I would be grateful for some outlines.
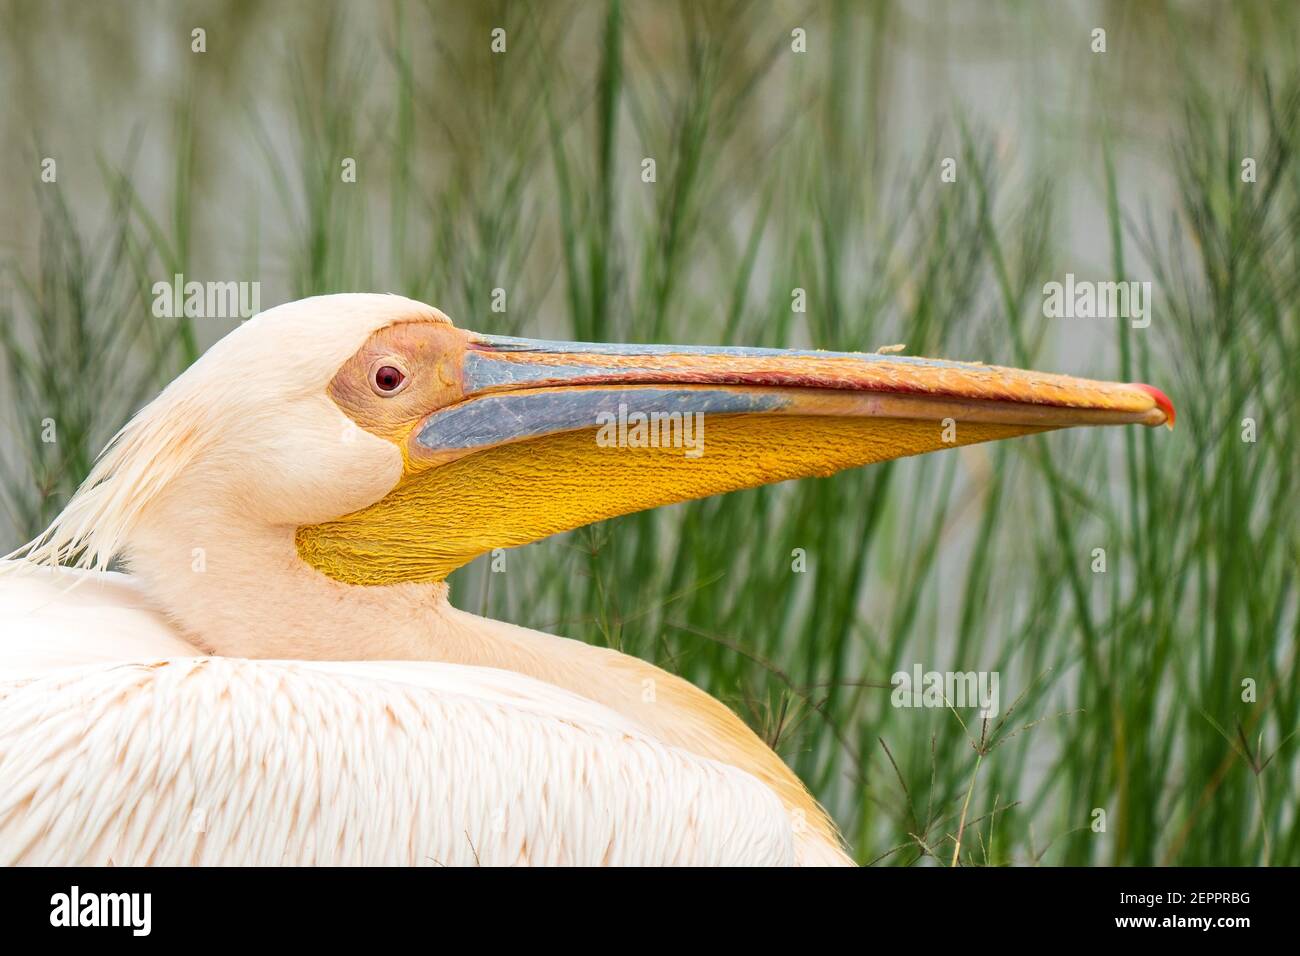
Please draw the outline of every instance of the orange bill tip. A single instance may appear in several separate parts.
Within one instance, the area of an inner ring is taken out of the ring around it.
[[[1142,383],[1131,383],[1133,387],[1141,390],[1151,395],[1157,406],[1165,413],[1167,420],[1165,424],[1172,429],[1175,423],[1176,413],[1172,402],[1164,392],[1153,386]]]

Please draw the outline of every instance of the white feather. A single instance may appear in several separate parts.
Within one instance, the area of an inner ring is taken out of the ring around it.
[[[789,817],[771,789],[740,769],[665,745],[611,710],[548,684],[503,670],[426,662],[254,661],[197,655],[139,600],[128,578],[112,574],[47,572],[0,577],[0,864],[177,864],[498,865],[529,864],[755,865],[793,863],[794,839]]]

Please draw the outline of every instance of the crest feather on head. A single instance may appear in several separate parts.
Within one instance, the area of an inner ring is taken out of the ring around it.
[[[113,558],[120,553],[137,515],[184,470],[201,446],[201,410],[192,408],[192,396],[178,396],[175,403],[167,401],[172,385],[143,409],[111,439],[82,485],[45,532],[9,556],[42,566],[70,565],[91,570],[106,570]]]

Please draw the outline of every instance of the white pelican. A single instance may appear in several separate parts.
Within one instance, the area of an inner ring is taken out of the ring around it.
[[[220,341],[123,427],[50,529],[7,560],[0,583],[0,864],[825,864],[850,862],[832,822],[786,765],[728,708],[687,682],[631,656],[464,613],[449,604],[445,576],[477,555],[643,508],[945,448],[1072,425],[1173,422],[1171,403],[1154,388],[896,355],[666,346],[615,346],[505,338],[460,331],[437,309],[397,296],[356,294],[312,298],[267,310]],[[638,413],[708,413],[703,453],[596,441],[596,425],[622,405],[626,420]]]

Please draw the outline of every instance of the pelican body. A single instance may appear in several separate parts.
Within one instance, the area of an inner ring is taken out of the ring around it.
[[[349,294],[306,299],[263,312],[222,339],[120,430],[53,525],[0,566],[0,864],[813,865],[851,862],[833,823],[795,775],[731,710],[690,683],[632,656],[461,612],[449,603],[446,576],[476,556],[645,508],[952,447],[1076,425],[1173,423],[1173,406],[1154,388],[890,354],[553,342],[469,333],[426,304],[391,295]],[[599,439],[617,415],[667,423],[704,422],[693,449]]]

